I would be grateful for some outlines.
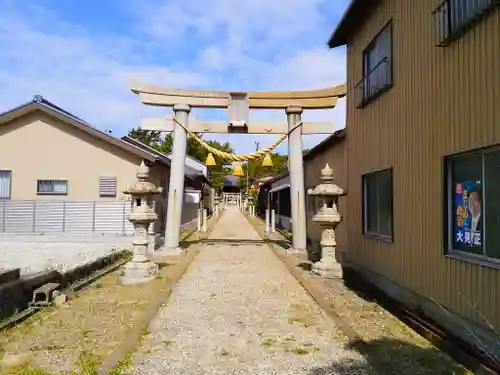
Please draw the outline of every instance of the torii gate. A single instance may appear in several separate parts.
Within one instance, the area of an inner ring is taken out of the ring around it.
[[[325,109],[334,108],[338,99],[345,96],[347,89],[345,84],[317,90],[278,92],[240,92],[170,89],[137,83],[132,85],[131,89],[145,105],[173,107],[174,118],[162,118],[144,119],[140,126],[143,130],[173,132],[172,162],[169,186],[168,204],[165,234],[165,252],[179,252],[180,231],[183,200],[186,148],[187,144],[187,130],[194,133],[273,134],[288,134],[288,151],[290,175],[290,185],[292,216],[292,245],[294,249],[303,250],[307,248],[305,195],[303,163],[302,134],[332,134],[333,124],[326,122],[302,122],[301,117],[304,109]],[[249,123],[249,109],[283,109],[287,116],[287,122],[257,122]],[[217,108],[228,109],[228,121],[207,122],[194,120],[194,116],[189,116],[191,108]]]

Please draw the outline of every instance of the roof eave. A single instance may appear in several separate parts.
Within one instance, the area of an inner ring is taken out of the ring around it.
[[[352,0],[340,20],[337,26],[331,35],[327,43],[330,48],[334,48],[349,44],[348,43],[348,38],[351,33],[355,32],[356,28],[359,27],[373,7],[379,4],[380,0]]]
[[[165,156],[160,152],[145,144],[131,137],[127,136],[123,136],[122,138],[121,136],[121,141],[125,142],[125,143],[137,148],[144,152],[148,153],[149,154],[153,157],[155,161],[160,162],[167,166],[171,166],[171,160]]]
[[[315,155],[328,145],[331,144],[332,146],[337,142],[345,139],[347,135],[346,128],[344,128],[334,132],[334,133],[319,143],[314,147],[303,154],[303,159],[306,160],[312,157]]]
[[[4,124],[37,110],[39,110],[44,113],[72,126],[97,138],[107,142],[115,146],[152,162],[154,162],[156,157],[136,147],[104,133],[96,129],[79,119],[74,118],[60,111],[55,109],[44,103],[35,101],[32,101],[13,108],[0,114],[0,124]]]
[[[354,7],[358,0],[352,0],[348,6],[346,10],[342,16],[341,19],[332,33],[329,38],[327,44],[330,49],[345,45],[347,44],[347,40],[345,33],[345,29],[347,22],[350,17]]]
[[[339,34],[332,34],[331,38],[329,40],[327,46],[331,49],[343,46],[347,44],[347,41],[344,35],[339,35],[340,33],[339,31]]]
[[[345,36],[345,22],[345,18],[347,14],[346,12],[341,20],[330,36],[327,43],[328,47],[331,49],[342,46],[347,44],[347,39]]]

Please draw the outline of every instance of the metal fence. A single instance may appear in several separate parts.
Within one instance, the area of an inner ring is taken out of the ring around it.
[[[89,233],[133,235],[133,227],[126,217],[131,211],[131,201],[75,201],[9,200],[0,202],[0,233],[72,233],[85,234]],[[183,207],[182,224],[187,224],[196,219],[198,203],[186,203]]]
[[[125,216],[131,212],[131,201],[57,201],[27,200],[9,201],[0,202],[0,232],[7,233],[58,233],[62,232],[73,233],[132,234],[134,228]]]

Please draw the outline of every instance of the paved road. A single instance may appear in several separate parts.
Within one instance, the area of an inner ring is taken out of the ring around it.
[[[153,320],[139,350],[133,356],[132,374],[170,374],[174,375],[235,374],[292,375],[349,374],[368,374],[363,359],[354,352],[344,349],[345,338],[262,240],[254,229],[236,208],[230,206],[223,214],[201,251],[179,283],[174,289],[170,299]]]

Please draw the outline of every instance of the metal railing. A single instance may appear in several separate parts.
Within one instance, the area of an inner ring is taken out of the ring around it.
[[[488,13],[500,4],[500,0],[444,0],[433,13],[436,30],[436,43],[439,47],[448,45],[458,38],[468,29],[478,22]]]
[[[379,95],[391,87],[393,82],[392,77],[392,65],[390,59],[384,58],[371,70],[363,78],[355,87],[356,103],[356,107],[360,108],[366,105],[370,101],[374,99]]]

